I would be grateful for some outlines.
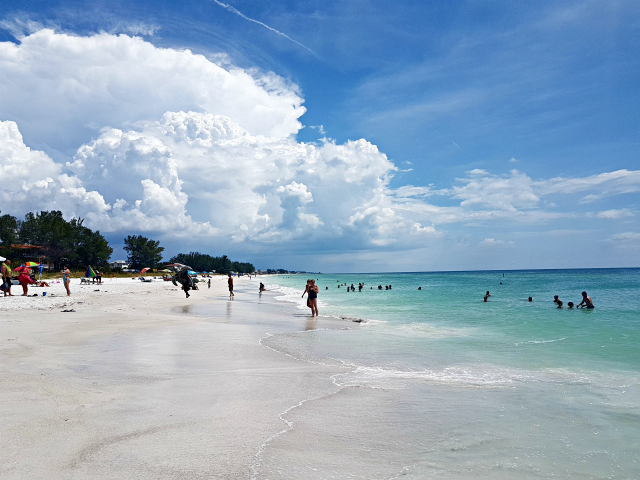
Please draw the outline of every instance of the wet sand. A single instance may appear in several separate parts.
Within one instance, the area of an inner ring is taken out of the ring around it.
[[[107,281],[102,285],[82,289],[74,281],[71,298],[63,297],[62,285],[50,287],[48,298],[0,299],[0,369],[0,415],[2,426],[0,456],[0,477],[4,479],[44,478],[51,479],[167,479],[258,478],[264,445],[288,427],[280,415],[306,400],[332,394],[337,390],[330,376],[344,370],[298,361],[259,344],[267,332],[301,330],[306,320],[303,316],[287,315],[271,302],[258,303],[257,280],[236,279],[236,299],[229,302],[225,278],[217,277],[209,290],[204,286],[189,298],[168,282]]]

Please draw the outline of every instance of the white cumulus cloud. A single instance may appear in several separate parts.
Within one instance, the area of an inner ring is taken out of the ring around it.
[[[75,148],[105,126],[122,127],[138,121],[159,118],[167,111],[189,111],[210,112],[228,116],[252,134],[279,138],[295,134],[302,127],[298,119],[305,111],[297,88],[275,75],[236,69],[226,69],[191,51],[157,47],[139,37],[102,33],[90,36],[79,36],[55,32],[50,29],[43,29],[20,39],[19,44],[0,41],[0,119],[20,120],[20,129],[30,141],[48,145],[59,150]]]

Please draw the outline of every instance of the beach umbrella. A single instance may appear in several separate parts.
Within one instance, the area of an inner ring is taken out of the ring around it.
[[[96,277],[96,273],[94,271],[91,267],[92,266],[88,266],[87,270],[85,273],[85,277]]]
[[[144,274],[147,271],[151,269],[148,267],[143,269],[142,269],[140,273],[140,274]]]
[[[25,266],[30,267],[40,266],[40,263],[29,261],[24,264]]]

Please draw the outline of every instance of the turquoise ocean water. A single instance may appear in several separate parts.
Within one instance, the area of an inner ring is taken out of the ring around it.
[[[640,269],[579,269],[514,271],[372,274],[334,274],[314,275],[320,288],[319,305],[321,318],[295,333],[271,336],[266,345],[303,360],[351,367],[347,373],[333,378],[341,393],[315,403],[313,415],[298,413],[297,428],[271,445],[272,464],[265,457],[264,472],[285,471],[316,478],[640,478]],[[309,274],[267,277],[266,284],[278,300],[290,303],[302,313],[308,310],[300,297]],[[315,440],[319,450],[332,449],[325,458],[346,455],[348,459],[333,466],[315,465],[314,457],[278,456],[278,448],[289,452],[295,445]],[[586,290],[597,308],[591,310],[567,310],[567,302],[580,303],[582,290]],[[557,309],[552,299],[557,293],[566,309]],[[339,328],[323,328],[330,318],[337,319]],[[487,289],[492,295],[487,303],[482,300]],[[356,292],[348,292],[344,284],[356,286]],[[360,281],[366,284],[360,293],[357,288]]]

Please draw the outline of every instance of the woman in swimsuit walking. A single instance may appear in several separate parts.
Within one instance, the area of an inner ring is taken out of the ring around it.
[[[308,300],[307,304],[311,309],[311,316],[318,316],[317,300],[317,296],[319,289],[317,285],[315,285],[315,280],[311,279],[312,280],[308,280],[307,285],[305,291],[302,296],[306,293],[308,293]]]

